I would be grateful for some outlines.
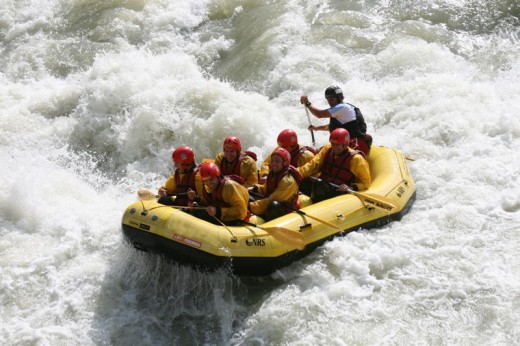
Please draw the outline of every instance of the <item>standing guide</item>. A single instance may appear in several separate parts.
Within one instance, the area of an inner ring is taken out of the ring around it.
[[[327,109],[320,109],[315,106],[309,101],[308,96],[301,96],[300,102],[305,105],[312,114],[318,118],[329,118],[329,124],[320,126],[309,125],[308,130],[327,130],[331,132],[338,128],[344,128],[350,133],[350,141],[349,146],[356,150],[360,150],[368,156],[372,142],[372,137],[366,133],[367,127],[362,114],[359,108],[351,104],[343,102],[344,98],[342,89],[338,86],[330,86],[325,91],[325,97],[330,107]]]

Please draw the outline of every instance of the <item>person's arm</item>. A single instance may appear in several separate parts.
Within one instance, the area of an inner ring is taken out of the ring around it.
[[[261,183],[265,182],[265,179],[269,172],[269,167],[271,160],[271,154],[269,154],[266,158],[262,164],[259,174],[261,180],[260,179],[260,184]],[[261,181],[262,179],[262,177],[264,181]]]
[[[221,166],[221,162],[224,157],[224,153],[222,152],[216,155],[214,163],[220,168]]]
[[[312,114],[318,118],[330,118],[331,116],[328,110],[329,109],[320,109],[318,108],[310,102],[307,96],[301,96],[300,102],[307,107],[307,108],[311,113]]]
[[[230,204],[230,207],[224,207],[220,208],[220,219],[223,221],[244,220],[247,214],[247,204],[249,200],[249,194],[247,189],[238,183],[233,181],[226,181],[222,193],[224,201]]]
[[[328,151],[331,147],[331,143],[329,143],[323,147],[318,154],[315,155],[311,160],[301,167],[297,168],[300,173],[305,178],[312,176],[314,176],[320,172],[322,168]]]
[[[165,196],[173,194],[176,186],[175,181],[174,174],[173,174],[166,180],[165,184],[158,189],[158,195],[163,196]]]
[[[287,174],[280,182],[278,186],[275,191],[265,198],[250,203],[251,211],[255,214],[262,215],[266,212],[269,205],[271,201],[277,201],[283,203],[288,201],[291,206],[290,202],[294,195],[298,193],[298,185],[291,174]]]
[[[327,131],[329,130],[329,126],[327,123],[326,125],[322,125],[318,126],[310,125],[308,128],[308,130],[321,131]]]
[[[299,156],[298,160],[297,167],[300,167],[304,165],[308,162],[312,160],[315,155],[314,154],[314,153],[309,150],[304,150]]]
[[[371,184],[371,177],[369,165],[366,159],[360,154],[355,154],[351,159],[350,164],[350,168],[351,172],[355,175],[356,179],[355,185],[356,185],[359,191],[365,190],[369,188]]]
[[[245,181],[246,188],[247,187],[251,187],[258,182],[258,169],[256,165],[256,161],[252,158],[248,156],[247,156],[242,160],[241,167],[241,174]]]
[[[199,202],[203,201],[203,191],[204,187],[203,185],[201,176],[199,171],[197,171],[195,175],[194,184],[195,184],[195,188],[194,190],[190,189],[188,191],[188,197],[191,203],[195,202],[199,203]]]

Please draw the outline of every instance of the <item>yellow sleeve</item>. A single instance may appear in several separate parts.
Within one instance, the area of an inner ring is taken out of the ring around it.
[[[349,168],[356,178],[356,182],[355,183],[360,191],[365,190],[369,188],[371,184],[371,178],[369,165],[365,158],[359,154],[355,154],[351,159]]]
[[[304,151],[304,152],[299,155],[297,166],[300,167],[301,167],[313,159],[315,155],[311,151],[307,150]]]
[[[166,189],[168,194],[173,194],[175,190],[176,185],[175,182],[174,174],[171,174],[167,179],[165,183],[159,189],[159,190],[164,188],[165,189]]]
[[[266,158],[262,164],[259,174],[260,177],[267,176],[269,172],[269,167],[271,160],[271,154],[273,153],[270,153]]]
[[[256,161],[252,158],[248,156],[245,156],[241,163],[240,172],[241,177],[244,178],[246,187],[251,187],[258,182],[258,170],[256,165]]]
[[[222,152],[218,154],[217,155],[214,162],[220,169],[221,166],[221,162],[224,157],[224,153]]]
[[[174,194],[174,193],[176,186],[174,174],[172,174],[167,180],[164,185],[159,188],[164,188],[166,189],[168,194]],[[200,174],[200,172],[197,172],[195,176],[195,191],[197,195],[201,196],[203,187],[202,180]],[[182,179],[182,174],[180,175],[181,179]]]
[[[203,189],[204,189],[201,176],[199,171],[198,170],[195,176],[195,190],[196,194],[202,198],[203,194]]]
[[[320,173],[328,151],[331,147],[331,143],[329,143],[322,148],[319,153],[314,156],[311,160],[304,165],[298,168],[298,170],[303,176],[305,178],[316,175]]]
[[[263,183],[265,184],[257,184],[253,185],[256,186],[258,191],[257,194],[264,195],[266,194],[267,184],[268,183]],[[257,196],[252,195],[255,197]]]
[[[258,200],[254,202],[250,203],[251,210],[254,214],[261,215],[265,214],[269,205],[271,201],[277,201],[283,203],[287,203],[288,205],[292,205],[292,199],[298,192],[299,187],[294,178],[291,174],[287,174],[280,182],[276,190],[267,197],[263,199]],[[261,190],[259,186],[259,191]]]
[[[221,220],[225,221],[244,220],[247,214],[247,204],[249,200],[249,196],[247,188],[232,180],[227,180],[223,186],[222,195],[223,198],[226,203],[230,204],[230,207],[221,207]]]

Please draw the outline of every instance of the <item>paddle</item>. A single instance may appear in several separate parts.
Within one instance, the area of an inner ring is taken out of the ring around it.
[[[317,221],[327,225],[340,231],[342,230],[337,226],[333,224],[314,216],[308,214],[296,208],[289,206],[285,203],[279,203],[285,207],[294,211],[301,215],[303,215],[313,219]],[[252,191],[250,191],[250,193],[257,196],[261,198],[266,198],[266,196],[260,194]]]
[[[309,114],[307,107],[304,104],[304,107],[309,124],[309,126],[312,126],[311,120]],[[312,142],[313,146],[317,145],[315,143],[315,139],[313,130],[312,129],[310,130],[312,138]]]
[[[299,250],[303,250],[305,247],[304,237],[300,232],[292,231],[288,229],[280,227],[263,227],[256,224],[245,221],[243,221],[244,224],[259,228],[269,233],[272,237],[281,242],[296,248]]]
[[[155,193],[148,189],[140,189],[137,191],[137,195],[140,200],[151,200],[159,197],[156,195]]]
[[[341,228],[331,223],[317,217],[309,214],[300,210],[299,209],[288,206],[285,204],[283,204],[283,206],[296,212],[301,215],[308,217],[322,223],[338,230],[341,231]]]
[[[139,189],[137,192],[138,198],[141,200],[150,200],[155,199],[160,197],[161,196],[157,195],[152,191],[148,189]],[[175,197],[184,196],[188,194],[186,193],[177,193],[179,194],[175,194],[168,196],[177,198]]]
[[[345,191],[354,195],[360,199],[364,204],[368,204],[370,205],[386,211],[390,211],[395,208],[392,200],[383,196],[375,194],[370,193],[366,193],[355,191],[349,188]],[[338,185],[328,182],[328,184],[335,188],[339,187]],[[314,180],[319,178],[313,177]]]
[[[219,219],[215,216],[213,214],[213,218],[225,228],[230,234],[232,236],[231,241],[232,242],[237,243],[237,238],[231,231],[228,227],[227,225],[226,225]]]

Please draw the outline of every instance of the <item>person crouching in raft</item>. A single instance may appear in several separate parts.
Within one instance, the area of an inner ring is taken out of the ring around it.
[[[174,172],[158,190],[159,197],[158,202],[165,205],[188,206],[189,200],[188,195],[188,191],[195,191],[202,192],[202,182],[198,167],[195,161],[195,155],[192,148],[183,145],[176,148],[172,153],[172,160],[176,168]]]
[[[247,208],[249,197],[248,190],[238,182],[228,177],[223,176],[218,166],[212,162],[207,162],[200,165],[199,171],[202,179],[203,184],[201,204],[207,207],[203,210],[194,210],[194,214],[200,218],[213,223],[220,224],[220,221],[227,225],[242,225],[244,221],[249,221],[250,213]],[[196,199],[195,193],[190,193],[190,198]],[[193,203],[192,206],[197,206],[197,203]]]
[[[255,184],[250,190],[250,194],[261,199],[250,202],[249,206],[252,213],[262,216],[267,221],[279,217],[300,207],[298,203],[298,196],[299,184],[304,179],[294,166],[290,165],[291,160],[291,156],[287,149],[278,147],[271,154],[269,166],[269,171],[265,183],[261,185]]]
[[[256,154],[250,151],[242,151],[242,147],[240,139],[234,136],[229,136],[224,140],[223,147],[223,152],[216,155],[215,162],[224,176],[229,176],[234,175],[242,177],[244,181],[244,185],[247,187],[251,187],[258,182],[258,170],[256,164]]]
[[[368,163],[363,152],[354,150],[349,147],[350,138],[349,133],[346,129],[338,128],[331,132],[329,138],[330,143],[324,146],[314,158],[297,170],[305,177],[311,177],[319,174],[319,179],[314,180],[311,196],[312,202],[317,202],[340,195],[350,189],[357,191],[367,190],[372,182]]]

